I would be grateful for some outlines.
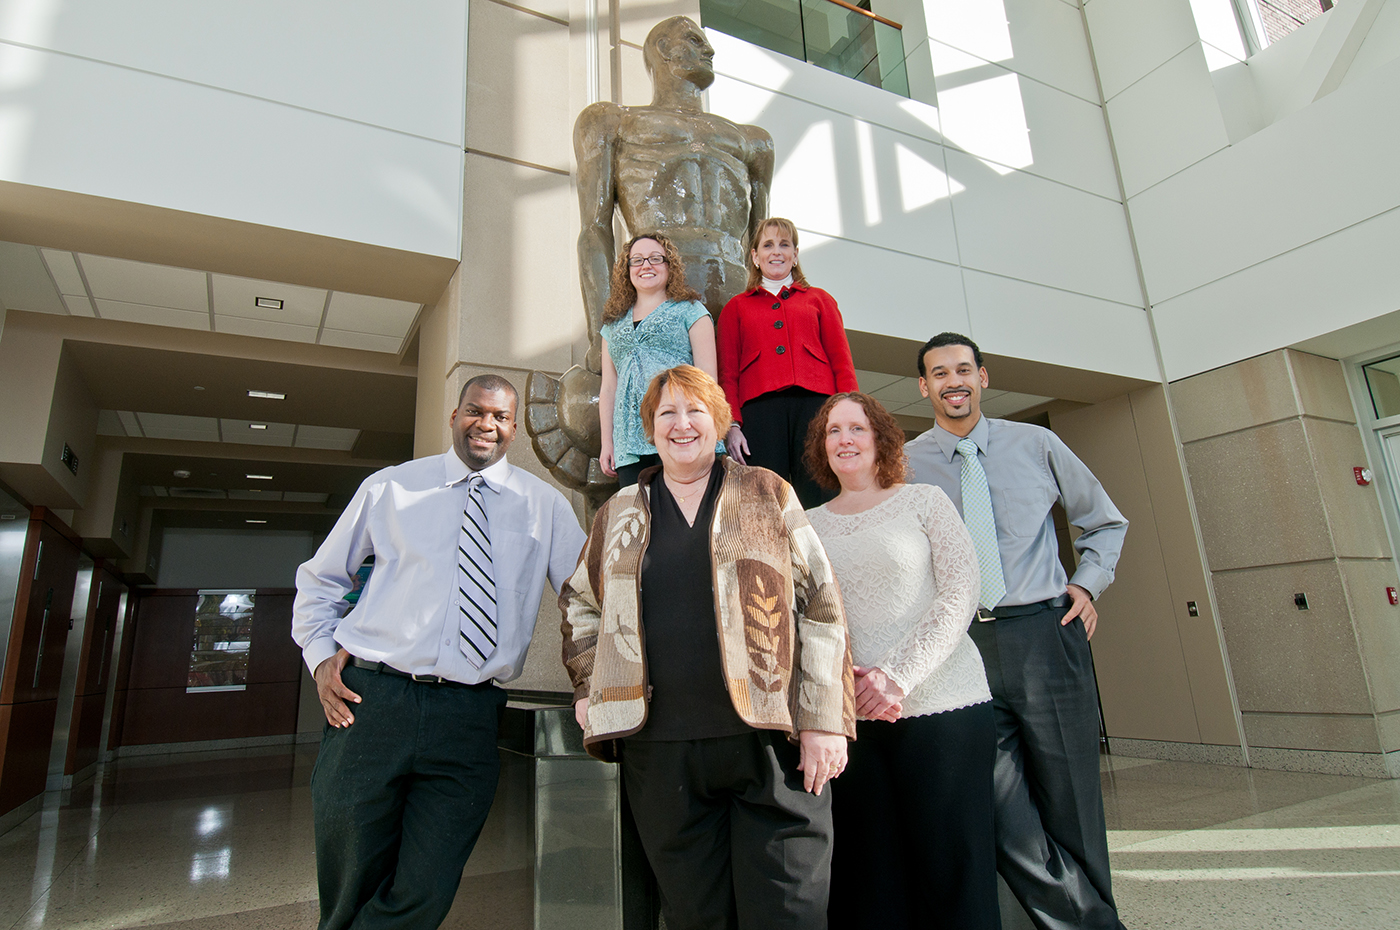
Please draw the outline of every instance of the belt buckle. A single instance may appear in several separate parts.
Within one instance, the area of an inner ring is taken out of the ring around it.
[[[424,683],[441,684],[445,680],[440,676],[410,674],[410,678],[416,682]]]
[[[992,612],[984,608],[979,606],[976,611],[974,616],[977,621],[982,622],[987,622],[994,621],[996,618]]]

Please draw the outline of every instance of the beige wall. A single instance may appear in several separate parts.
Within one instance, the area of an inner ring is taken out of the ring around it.
[[[1114,582],[1097,602],[1100,622],[1092,643],[1106,727],[1109,737],[1239,747],[1240,740],[1220,638],[1210,606],[1208,582],[1195,537],[1184,478],[1172,434],[1163,388],[1153,385],[1094,405],[1052,414],[1052,427],[1092,470],[1131,524]],[[1195,601],[1201,615],[1190,617],[1187,602]]]
[[[1290,350],[1280,350],[1174,383],[1171,390],[1249,746],[1253,747],[1374,753],[1400,748],[1400,609],[1387,603],[1385,587],[1398,583],[1375,486],[1357,486],[1351,469],[1367,461],[1340,362]],[[1295,608],[1296,593],[1306,594],[1309,610]]]

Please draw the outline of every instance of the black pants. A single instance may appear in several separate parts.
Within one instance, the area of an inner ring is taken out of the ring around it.
[[[1049,930],[1121,928],[1112,895],[1099,762],[1099,723],[1097,693],[1087,637],[1081,620],[1060,626],[1066,608],[1050,608],[1022,617],[973,623],[969,632],[984,660],[996,715],[998,746],[995,768],[996,826],[999,871],[1038,928]]]
[[[995,722],[991,701],[972,706],[893,722],[859,721],[846,770],[832,786],[835,836],[829,916],[830,930],[1000,930],[993,821],[993,766],[996,750]]]
[[[811,509],[831,500],[836,494],[822,489],[812,478],[803,461],[803,456],[809,424],[827,399],[827,395],[818,394],[799,388],[789,388],[785,390],[767,393],[745,403],[742,409],[742,430],[750,451],[746,460],[749,464],[771,469],[794,487],[804,508]]]
[[[625,465],[619,465],[615,468],[617,475],[619,488],[625,488],[637,484],[640,472],[650,466],[659,463],[660,459],[659,454],[650,454],[639,457],[639,461]]]
[[[468,858],[489,812],[499,775],[498,722],[507,697],[504,691],[491,685],[468,687],[435,685],[348,666],[342,672],[346,686],[361,696],[363,702],[351,708],[356,721],[347,728],[326,727],[311,784],[322,930],[355,927],[436,930],[450,910]]]
[[[627,740],[621,756],[622,776],[641,840],[658,882],[667,930],[822,930],[826,927],[832,832],[829,790],[817,797],[804,791],[798,751],[781,732],[755,731],[737,736],[689,741],[655,742]]]

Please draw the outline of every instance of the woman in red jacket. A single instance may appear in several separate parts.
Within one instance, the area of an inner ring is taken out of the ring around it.
[[[764,220],[752,244],[748,289],[728,302],[719,317],[717,340],[719,379],[735,416],[725,441],[729,454],[739,462],[769,468],[793,485],[805,509],[821,505],[832,496],[813,481],[802,461],[808,424],[830,394],[859,390],[838,304],[827,292],[809,285],[798,263],[798,234],[791,220],[775,217]]]

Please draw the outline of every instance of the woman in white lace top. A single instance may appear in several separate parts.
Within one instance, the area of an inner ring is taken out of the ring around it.
[[[945,927],[972,930],[999,928],[993,818],[992,772],[996,740],[991,698],[981,657],[967,633],[977,602],[980,580],[976,554],[960,515],[941,489],[907,483],[902,429],[879,402],[859,392],[833,395],[812,422],[806,446],[807,467],[818,482],[840,493],[834,500],[807,513],[828,554],[842,592],[856,672],[857,741],[851,745],[847,769],[833,791],[834,841],[829,926],[835,930]]]

